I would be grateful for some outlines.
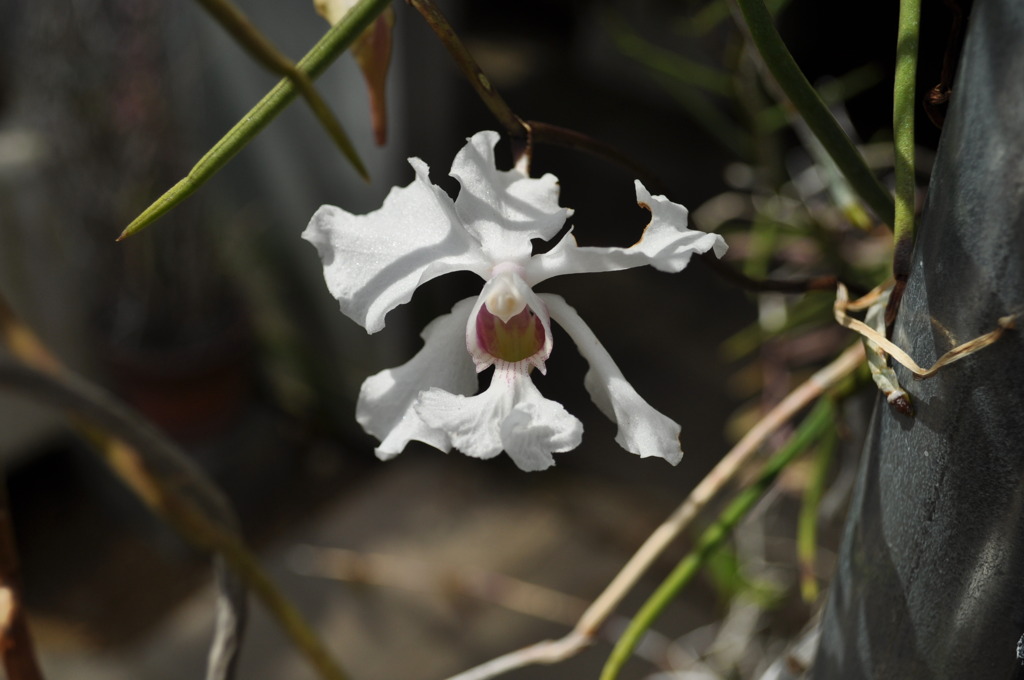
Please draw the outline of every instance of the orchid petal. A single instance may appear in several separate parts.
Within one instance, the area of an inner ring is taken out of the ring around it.
[[[489,459],[498,456],[503,450],[501,438],[501,424],[512,408],[513,394],[511,390],[501,389],[499,384],[492,380],[491,386],[481,394],[469,397],[450,393],[442,389],[431,389],[421,393],[415,405],[415,410],[424,423],[437,430],[447,433],[452,445],[466,455],[481,459]]]
[[[471,394],[477,390],[476,370],[465,350],[463,341],[466,322],[474,303],[473,297],[457,302],[449,314],[435,318],[421,333],[425,345],[411,360],[401,366],[382,371],[364,380],[357,404],[356,419],[368,433],[382,440],[375,452],[383,461],[399,454],[411,440],[421,441],[443,451],[451,450],[451,442],[445,431],[428,426],[416,413],[414,405],[421,392],[435,387],[450,393]]]
[[[639,242],[628,248],[579,247],[570,230],[548,253],[533,257],[525,266],[527,283],[532,286],[551,277],[576,273],[614,271],[648,265],[665,272],[675,273],[685,268],[694,253],[702,254],[710,250],[720,258],[727,251],[727,245],[720,235],[687,229],[687,208],[668,200],[663,196],[651,196],[641,182],[635,181],[638,204],[651,212],[652,217]]]
[[[582,437],[582,424],[558,403],[544,398],[533,384],[527,373],[507,365],[497,367],[487,391],[472,397],[452,394],[441,389],[432,389],[421,394],[416,406],[417,415],[430,427],[446,432],[455,448],[472,457],[484,459],[493,458],[505,450],[521,470],[528,471],[544,470],[554,464],[552,453],[568,451],[579,445]]]
[[[502,425],[501,436],[505,450],[519,468],[525,471],[539,471],[555,465],[551,452],[565,452],[576,448],[582,440],[583,424],[557,402],[544,398],[528,376],[524,375],[519,379],[516,405]]]
[[[555,176],[547,174],[540,178],[529,178],[518,170],[500,171],[496,169],[494,147],[499,138],[498,132],[484,131],[474,135],[456,157],[450,174],[460,182],[461,190],[455,202],[456,212],[468,231],[474,234],[492,262],[524,262],[531,256],[532,246],[529,240],[537,238],[548,240],[557,234],[572,211],[558,206],[559,187]]]
[[[674,466],[681,460],[683,453],[679,444],[680,425],[649,405],[626,380],[611,357],[576,311],[559,296],[548,294],[539,295],[547,306],[551,317],[570,335],[590,367],[583,382],[592,399],[602,412],[618,426],[616,441],[623,448],[642,457],[662,457]]]
[[[462,227],[450,197],[429,181],[427,165],[418,159],[410,158],[417,177],[408,186],[391,190],[380,209],[365,215],[355,215],[333,206],[323,205],[314,215],[302,236],[316,247],[323,263],[325,281],[330,292],[339,301],[342,312],[372,333],[382,330],[386,313],[409,300],[418,286],[442,274],[462,270],[474,271],[487,279],[491,263],[485,259],[476,239]]]

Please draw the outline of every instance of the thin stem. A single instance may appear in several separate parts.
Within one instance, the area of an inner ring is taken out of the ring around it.
[[[915,229],[916,184],[914,162],[916,97],[915,92],[920,14],[920,0],[900,0],[900,7],[894,89],[893,130],[895,158],[895,204],[893,274],[896,281],[885,316],[887,330],[891,329],[896,317],[909,273]]]
[[[778,475],[790,462],[818,439],[830,426],[834,426],[835,410],[831,398],[822,398],[802,423],[790,441],[767,462],[755,482],[743,490],[723,512],[715,523],[705,530],[692,551],[682,559],[670,575],[640,609],[614,647],[601,673],[600,680],[614,680],[642,637],[668,605],[694,577],[710,555],[724,543],[734,528],[760,499]]]
[[[867,166],[862,157],[802,72],[775,28],[772,16],[762,0],[732,0],[738,5],[744,24],[764,63],[773,78],[860,196],[882,221],[894,225],[894,200]]]
[[[309,75],[298,69],[293,62],[284,55],[251,23],[240,9],[229,0],[197,0],[249,53],[266,68],[291,80],[344,156],[348,159],[364,179],[368,179],[368,172],[348,136],[315,87]]]
[[[7,677],[13,680],[43,680],[43,675],[35,655],[33,642],[21,599],[22,592],[19,566],[7,495],[6,480],[0,474],[0,652]]]
[[[187,175],[133,220],[117,239],[122,240],[138,232],[172,209],[207,181],[247,144],[294,99],[299,92],[292,80],[284,78],[267,94],[202,157]],[[360,0],[346,15],[327,32],[295,67],[313,79],[317,78],[372,22],[389,4],[391,0]]]

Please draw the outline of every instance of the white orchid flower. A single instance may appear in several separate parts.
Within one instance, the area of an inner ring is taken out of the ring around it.
[[[551,240],[572,212],[558,205],[558,183],[553,174],[533,179],[516,169],[497,171],[493,152],[499,134],[485,130],[473,136],[455,158],[451,173],[462,187],[455,201],[429,181],[427,166],[417,158],[409,159],[417,177],[405,188],[393,188],[378,211],[358,216],[333,206],[322,206],[302,234],[319,252],[328,289],[340,303],[341,311],[372,334],[384,328],[386,313],[411,299],[417,287],[448,272],[466,270],[478,274],[485,282],[479,296],[456,302],[450,313],[433,320],[423,331],[424,346],[407,364],[375,374],[362,384],[355,417],[367,432],[381,440],[375,454],[383,460],[396,456],[414,439],[448,452],[453,447],[470,456],[487,460],[505,451],[522,470],[542,470],[554,464],[553,453],[573,450],[581,442],[582,424],[558,403],[544,398],[529,377],[534,367],[543,373],[552,348],[551,320],[563,327],[590,365],[584,384],[597,406],[618,426],[617,443],[640,457],[661,457],[675,465],[682,458],[678,424],[652,407],[635,392],[585,322],[560,296],[534,293],[533,287],[551,277],[568,274],[609,271],[649,265],[665,272],[678,272],[687,265],[693,253],[712,251],[721,258],[727,247],[721,236],[686,229],[687,209],[660,196],[652,196],[636,181],[637,202],[653,214],[641,240],[630,248],[579,247],[570,230],[548,253],[533,255],[531,239]],[[477,395],[477,373],[494,366],[489,388]]]

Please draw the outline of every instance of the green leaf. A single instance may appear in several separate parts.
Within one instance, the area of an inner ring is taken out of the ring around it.
[[[198,0],[229,34],[258,61],[271,71],[290,79],[310,106],[313,112],[340,150],[366,180],[367,172],[352,143],[339,122],[315,88],[309,76],[301,71],[264,36],[230,0]]]
[[[138,232],[165,214],[191,194],[216,173],[294,99],[299,92],[293,81],[285,77],[266,96],[202,157],[187,175],[133,220],[117,239],[121,240]],[[312,79],[318,77],[362,32],[389,4],[391,0],[361,0],[339,23],[338,21],[295,67]]]
[[[875,176],[797,64],[774,26],[773,19],[762,0],[733,0],[737,4],[751,39],[776,83],[802,117],[854,189],[884,223],[894,225],[894,202],[892,197]]]

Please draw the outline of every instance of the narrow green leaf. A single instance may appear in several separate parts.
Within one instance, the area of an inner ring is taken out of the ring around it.
[[[309,76],[301,71],[264,36],[230,0],[198,0],[215,19],[259,62],[269,70],[290,79],[310,106],[313,112],[340,150],[364,179],[368,179],[366,168],[340,123],[315,88]]]
[[[131,222],[117,239],[121,240],[137,233],[177,205],[217,172],[295,98],[299,89],[287,78],[281,81],[245,116],[205,154],[187,175]],[[389,4],[391,0],[361,0],[342,20],[333,26],[295,67],[314,80],[334,61]]]
[[[761,57],[775,81],[835,162],[854,189],[884,223],[894,225],[894,202],[892,197],[875,176],[798,66],[775,28],[772,16],[762,0],[733,0],[738,5],[749,34]]]

